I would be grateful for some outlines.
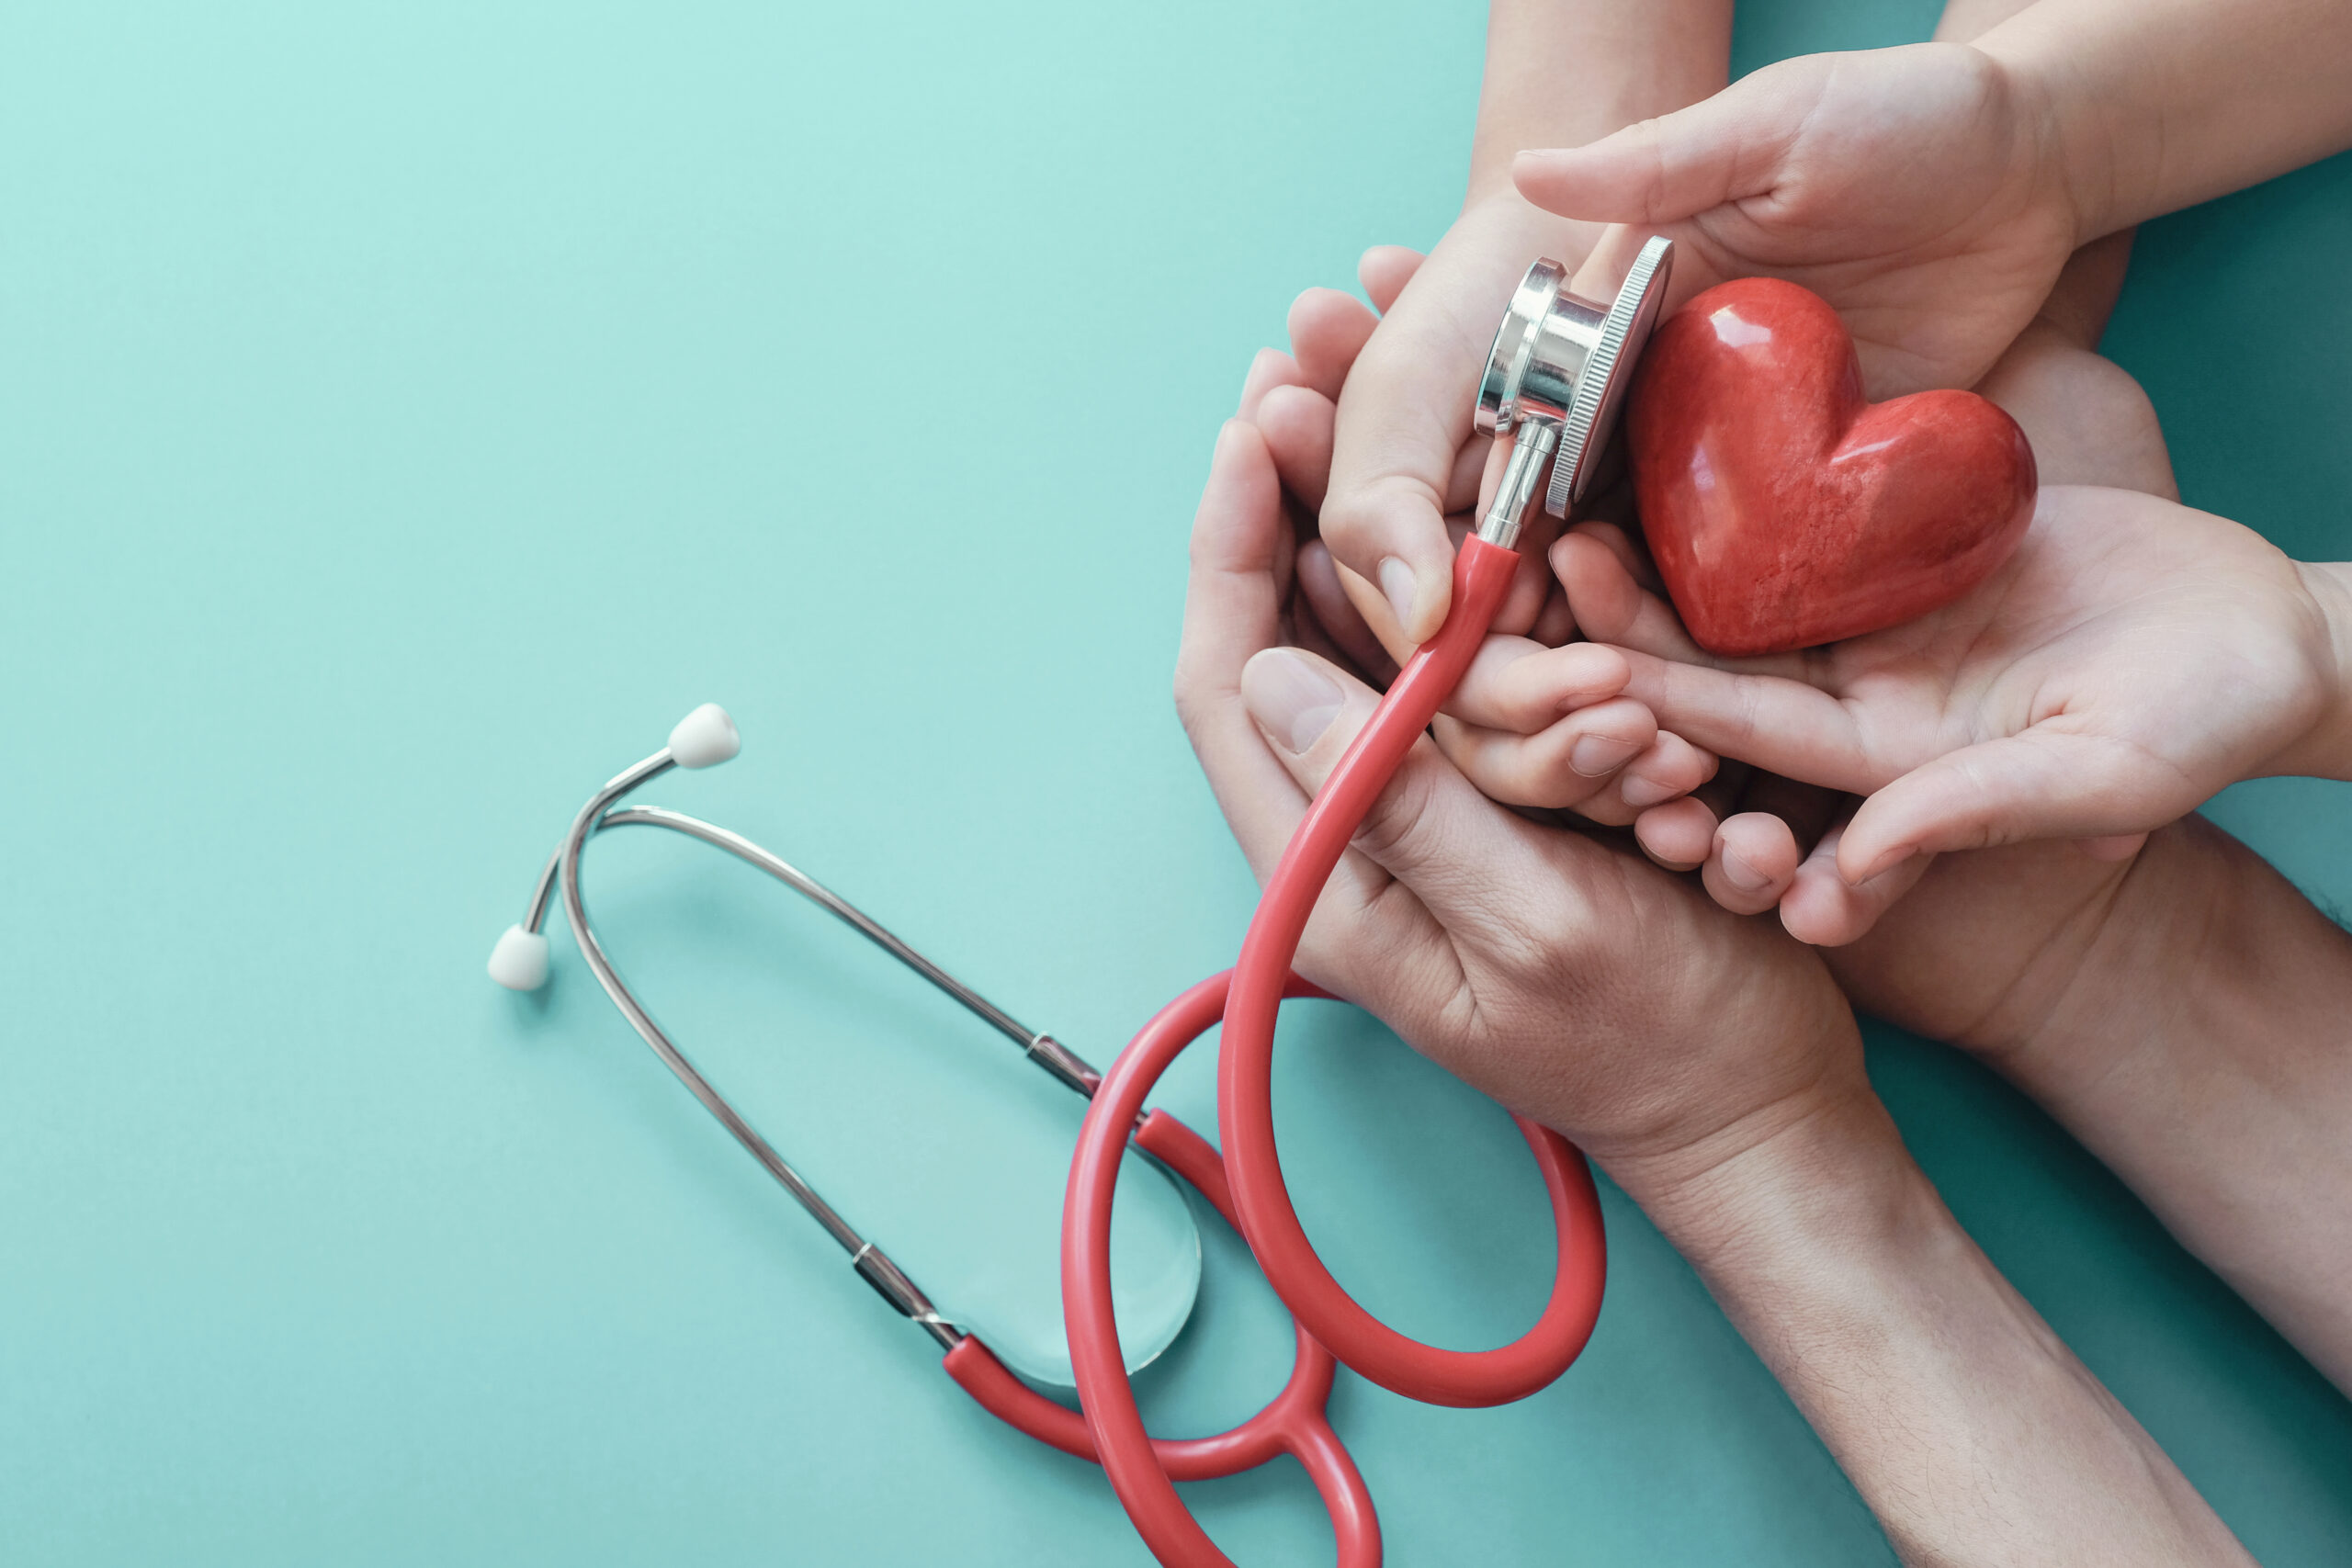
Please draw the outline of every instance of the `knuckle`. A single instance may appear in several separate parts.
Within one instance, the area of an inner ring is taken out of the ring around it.
[[[1439,847],[1432,841],[1440,836],[1435,807],[1438,797],[1429,757],[1416,755],[1408,759],[1361,822],[1354,837],[1358,847],[1378,863],[1393,869],[1398,863],[1412,863],[1432,859]]]

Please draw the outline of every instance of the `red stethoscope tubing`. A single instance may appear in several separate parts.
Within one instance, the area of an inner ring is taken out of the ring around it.
[[[1467,668],[1509,590],[1519,562],[1515,552],[1473,536],[1456,556],[1453,610],[1436,637],[1416,652],[1311,804],[1265,887],[1235,969],[1193,987],[1155,1017],[1124,1052],[1095,1094],[1082,1125],[1065,1201],[1062,1248],[1064,1313],[1090,1447],[1071,1450],[1098,1459],[1144,1540],[1168,1568],[1234,1568],[1176,1495],[1172,1481],[1193,1478],[1197,1447],[1148,1437],[1125,1372],[1111,1300],[1109,1235],[1116,1174],[1128,1134],[1182,1173],[1239,1230],[1298,1326],[1299,1354],[1289,1386],[1250,1423],[1205,1444],[1229,1444],[1259,1463],[1277,1450],[1295,1453],[1313,1476],[1332,1519],[1341,1568],[1363,1568],[1381,1560],[1377,1522],[1361,1478],[1324,1416],[1332,1358],[1381,1385],[1424,1403],[1482,1406],[1526,1397],[1555,1381],[1584,1348],[1599,1314],[1607,1256],[1597,1192],[1582,1155],[1558,1134],[1516,1116],[1544,1178],[1558,1235],[1556,1279],[1544,1311],[1526,1336],[1498,1349],[1464,1353],[1430,1346],[1392,1330],[1352,1300],[1323,1265],[1301,1226],[1283,1183],[1270,1104],[1275,1016],[1284,997],[1326,995],[1291,972],[1307,918],[1364,816]],[[1170,1060],[1221,1019],[1218,1107],[1223,1160],[1189,1131],[1156,1111],[1136,1129],[1143,1100]]]
[[[1351,1370],[1395,1392],[1421,1402],[1460,1406],[1490,1405],[1526,1397],[1554,1382],[1582,1350],[1598,1315],[1605,1272],[1605,1247],[1597,1196],[1582,1156],[1556,1134],[1518,1118],[1543,1172],[1558,1234],[1557,1266],[1551,1297],[1534,1326],[1511,1345],[1483,1351],[1451,1351],[1415,1340],[1384,1325],[1351,1297],[1322,1263],[1298,1220],[1283,1181],[1270,1103],[1276,1012],[1305,928],[1324,886],[1365,815],[1466,670],[1511,583],[1520,557],[1474,536],[1456,555],[1453,609],[1437,636],[1415,653],[1307,809],[1263,892],[1239,953],[1226,1007],[1218,1073],[1219,1138],[1241,1231],[1266,1276],[1296,1320]]]
[[[1160,1011],[1132,1042],[1096,1090],[1082,1124],[1063,1210],[1061,1269],[1065,1316],[1090,1446],[1074,1451],[1099,1460],[1138,1532],[1160,1562],[1173,1568],[1235,1568],[1182,1503],[1171,1482],[1233,1473],[1288,1451],[1307,1470],[1332,1521],[1339,1568],[1378,1568],[1383,1551],[1375,1509],[1360,1473],[1329,1422],[1325,1407],[1334,1379],[1333,1357],[1300,1325],[1294,1370],[1282,1392],[1249,1421],[1218,1438],[1155,1441],[1147,1432],[1126,1373],[1114,1313],[1110,1269],[1110,1229],[1116,1179],[1130,1128],[1136,1144],[1176,1169],[1231,1223],[1238,1220],[1225,1165],[1206,1141],[1164,1111],[1154,1111],[1136,1126],[1143,1101],[1170,1062],[1225,1013],[1227,973],[1194,985]],[[1288,976],[1283,990],[1293,998],[1328,995],[1302,979]]]

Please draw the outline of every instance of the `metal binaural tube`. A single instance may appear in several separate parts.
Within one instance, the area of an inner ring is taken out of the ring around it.
[[[856,1231],[733,1107],[683,1054],[639,1003],[605,954],[588,920],[580,883],[580,859],[585,843],[617,799],[676,764],[666,749],[615,777],[581,809],[558,852],[556,879],[578,947],[610,999],[668,1068],[739,1143],[850,1256],[856,1269],[898,1311],[918,1323],[944,1348],[952,1348],[964,1336],[941,1317],[932,1303],[906,1274]]]
[[[1546,462],[1558,446],[1559,426],[1545,421],[1524,419],[1518,426],[1506,468],[1495,497],[1477,530],[1477,537],[1505,548],[1516,548],[1525,515],[1543,483]]]
[[[659,807],[631,807],[606,811],[593,829],[638,825],[665,828],[722,849],[796,890],[843,921],[983,1021],[1017,1043],[1048,1074],[1082,1095],[1091,1096],[1101,1077],[1087,1062],[1050,1035],[1033,1031],[917,950],[845,898],[749,839],[700,818]]]

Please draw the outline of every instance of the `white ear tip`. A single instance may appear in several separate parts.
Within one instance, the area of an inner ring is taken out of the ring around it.
[[[514,991],[531,991],[545,984],[548,972],[548,941],[544,934],[529,931],[517,925],[509,927],[498,939],[487,966],[490,977],[499,985]]]
[[[679,767],[699,769],[721,763],[737,756],[741,749],[740,736],[731,716],[716,703],[706,703],[690,713],[671,731],[667,748]]]

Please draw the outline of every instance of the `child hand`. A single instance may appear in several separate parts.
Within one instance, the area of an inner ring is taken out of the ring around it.
[[[2028,79],[1966,44],[1936,43],[1799,58],[1763,68],[1702,102],[1574,149],[1522,152],[1513,169],[1516,185],[1534,204],[1566,216],[1653,228],[1678,242],[1670,306],[1716,281],[1762,273],[1786,277],[1819,293],[1837,309],[1855,338],[1867,395],[1875,400],[1928,388],[1973,386],[2034,316],[2079,240],[2077,206],[2063,177],[2050,112]]]
[[[1512,290],[1535,257],[1549,254],[1573,267],[1583,261],[1603,226],[1566,222],[1530,205],[1508,186],[1466,208],[1426,260],[1388,247],[1367,254],[1360,279],[1383,314],[1348,353],[1344,395],[1336,383],[1329,390],[1340,412],[1326,460],[1329,472],[1328,505],[1317,497],[1322,528],[1351,600],[1393,659],[1402,660],[1442,624],[1450,594],[1453,550],[1442,520],[1475,506],[1494,441],[1473,432],[1471,412],[1488,347]],[[1539,559],[1557,525],[1532,518],[1524,583],[1539,602],[1546,586]],[[1532,614],[1501,622],[1505,630],[1524,631]]]

